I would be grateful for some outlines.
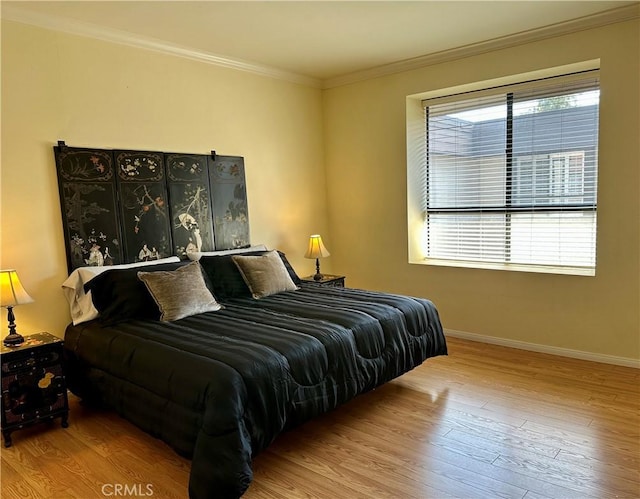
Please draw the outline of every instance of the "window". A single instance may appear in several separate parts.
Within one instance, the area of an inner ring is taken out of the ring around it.
[[[424,251],[428,260],[447,261],[462,265],[483,267],[494,263],[501,268],[516,267],[534,271],[551,268],[563,273],[594,275],[596,255],[597,162],[599,87],[597,71],[588,72],[424,101],[425,144],[423,185],[424,221],[426,234]]]

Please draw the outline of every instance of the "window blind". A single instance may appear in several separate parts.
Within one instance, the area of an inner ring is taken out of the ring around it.
[[[596,252],[597,167],[599,96],[598,71],[590,71],[581,74],[549,79],[424,102],[426,134],[426,172],[423,186],[425,210],[427,258],[472,262],[487,262],[539,266],[572,267],[595,270]]]

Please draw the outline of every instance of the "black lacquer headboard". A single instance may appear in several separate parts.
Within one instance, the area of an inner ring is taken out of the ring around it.
[[[69,273],[77,267],[91,265],[108,265],[156,259],[174,255],[182,257],[192,251],[206,251],[244,247],[250,244],[244,161],[242,157],[216,155],[214,150],[208,155],[126,150],[113,150],[69,147],[62,140],[54,148]]]

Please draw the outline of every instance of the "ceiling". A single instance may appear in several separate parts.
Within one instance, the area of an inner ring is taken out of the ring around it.
[[[634,4],[636,17],[638,2],[617,1],[345,1],[2,1],[2,18],[80,33],[99,38],[111,37],[159,47],[163,45],[192,56],[249,67],[254,66],[295,75],[312,82],[334,82],[348,75],[462,49],[503,42],[550,31],[574,31],[598,20],[611,18],[612,13],[631,10],[627,7]]]

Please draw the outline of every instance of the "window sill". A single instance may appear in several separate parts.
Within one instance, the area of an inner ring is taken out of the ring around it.
[[[470,261],[449,260],[428,258],[422,260],[410,261],[409,263],[414,264],[438,266],[492,270],[509,271],[552,274],[584,276],[595,276],[595,268],[542,265],[534,265],[498,263]]]

